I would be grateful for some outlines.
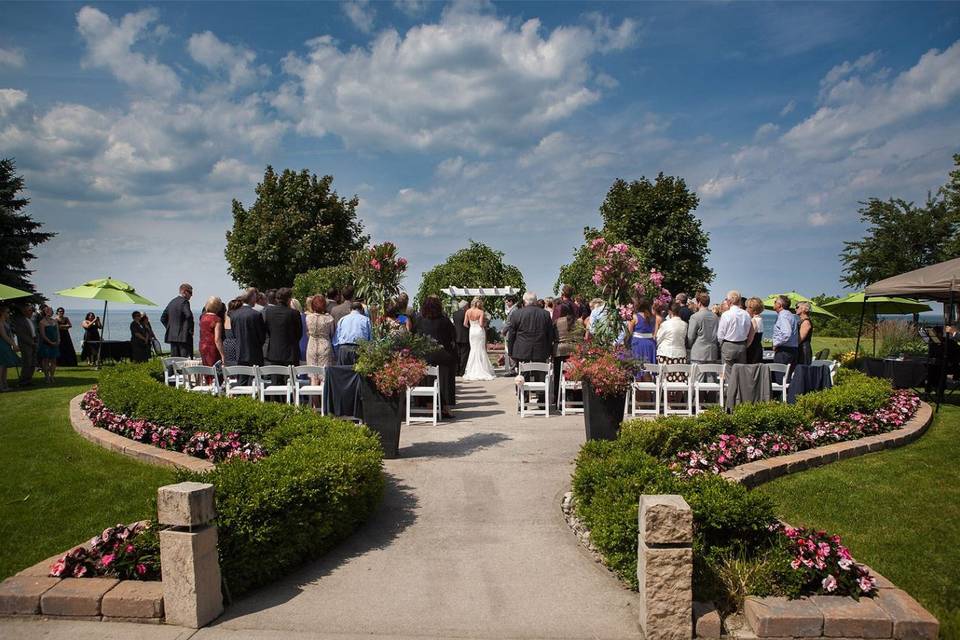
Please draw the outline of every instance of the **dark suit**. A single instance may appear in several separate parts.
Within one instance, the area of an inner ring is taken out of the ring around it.
[[[537,305],[530,305],[517,310],[510,314],[507,325],[507,330],[510,340],[510,354],[513,359],[522,362],[548,362],[552,355],[553,345],[556,340],[556,329],[549,314]]]
[[[247,366],[262,365],[264,361],[264,354],[263,347],[266,336],[265,325],[262,314],[247,304],[230,313],[231,325],[237,344],[237,364]]]
[[[11,328],[19,346],[21,363],[19,383],[23,385],[31,383],[35,369],[38,338],[39,334],[34,324],[34,331],[31,332],[32,319],[26,317],[17,310],[11,314]]]
[[[168,303],[161,316],[161,322],[166,329],[164,341],[171,345],[171,356],[193,357],[194,328],[195,324],[189,301],[183,295],[179,295]]]
[[[455,312],[452,317],[458,361],[457,376],[463,376],[467,365],[470,350],[469,337],[469,328],[464,326],[465,317],[467,306]]]
[[[265,357],[266,362],[270,364],[289,365],[299,365],[299,343],[302,336],[302,324],[300,314],[296,310],[286,306],[273,305],[265,308],[263,313],[268,341]]]
[[[333,319],[335,324],[339,323],[340,320],[351,312],[351,307],[352,301],[346,300],[339,304],[334,306],[328,310]]]
[[[442,410],[446,412],[449,404],[456,404],[455,393],[455,367],[457,363],[454,328],[449,318],[445,316],[437,318],[429,318],[419,317],[415,320],[412,333],[429,336],[440,344],[441,350],[427,357],[427,364],[439,366],[441,404]]]

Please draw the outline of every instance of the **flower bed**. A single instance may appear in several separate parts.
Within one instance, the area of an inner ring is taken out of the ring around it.
[[[158,580],[160,576],[159,547],[155,523],[143,522],[128,526],[121,524],[106,529],[99,535],[92,538],[86,545],[78,546],[62,556],[51,566],[49,576],[54,577],[114,577],[124,580]]]

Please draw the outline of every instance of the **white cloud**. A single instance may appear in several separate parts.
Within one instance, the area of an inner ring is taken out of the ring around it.
[[[808,221],[810,225],[815,227],[824,226],[831,222],[831,217],[829,214],[822,212],[814,212],[808,215]]]
[[[598,85],[604,88],[609,89],[613,89],[618,87],[620,83],[617,79],[605,73],[599,73],[595,80]]]
[[[26,62],[24,54],[21,50],[14,48],[0,48],[0,67],[7,66],[14,68],[22,68]]]
[[[266,66],[254,67],[256,53],[244,47],[231,45],[222,41],[210,31],[193,34],[188,41],[187,49],[191,57],[198,63],[210,71],[226,73],[228,78],[229,88],[234,89],[244,87],[253,83],[260,77],[269,75],[269,70]]]
[[[394,6],[403,13],[411,17],[417,16],[422,14],[426,11],[427,5],[426,0],[394,0]]]
[[[740,188],[744,182],[744,178],[737,175],[728,175],[724,176],[716,176],[706,181],[698,187],[697,193],[705,200],[722,198],[736,189]]]
[[[836,84],[841,80],[856,72],[867,70],[873,66],[879,58],[879,51],[874,51],[862,56],[853,62],[846,61],[831,68],[821,81],[821,86],[827,86]]]
[[[787,104],[784,105],[780,112],[780,116],[783,117],[794,111],[796,104],[794,100],[790,100]]]
[[[0,117],[3,117],[10,113],[27,99],[28,95],[25,91],[14,89],[0,89]]]
[[[427,149],[462,149],[488,153],[502,145],[527,140],[600,98],[600,94],[586,85],[592,74],[588,60],[594,54],[627,46],[636,28],[630,23],[613,26],[603,19],[592,18],[593,26],[561,26],[545,34],[538,19],[530,19],[518,27],[506,19],[478,11],[475,6],[451,5],[445,9],[438,23],[417,25],[402,35],[391,29],[381,33],[368,48],[353,48],[345,52],[334,39],[326,35],[308,41],[306,55],[290,54],[283,60],[284,71],[294,79],[284,84],[272,104],[296,121],[299,133],[321,136],[331,132],[343,138],[349,146]]]
[[[372,32],[376,15],[376,11],[370,4],[369,0],[348,0],[342,4],[342,10],[356,28],[364,33],[368,33]]]
[[[779,131],[779,126],[773,123],[768,122],[758,127],[753,137],[758,140],[769,136]]]
[[[924,54],[914,66],[887,82],[877,77],[865,80],[852,74],[873,64],[875,55],[865,56],[853,63],[845,63],[831,70],[824,88],[823,100],[828,103],[821,107],[811,116],[791,129],[783,136],[783,140],[792,147],[814,153],[829,153],[835,151],[832,147],[924,112],[944,107],[960,95],[960,40],[943,51],[932,49]]]

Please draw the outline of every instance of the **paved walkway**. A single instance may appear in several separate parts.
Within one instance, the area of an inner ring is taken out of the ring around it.
[[[492,382],[460,384],[455,422],[402,427],[401,458],[385,462],[388,481],[385,502],[369,523],[327,556],[237,602],[212,626],[194,633],[171,627],[146,628],[115,624],[0,621],[0,638],[59,637],[83,638],[194,639],[405,638],[491,638],[614,639],[639,638],[635,594],[627,590],[581,548],[564,521],[558,504],[568,487],[574,458],[584,438],[583,417],[518,418],[513,408],[513,380],[500,378]]]

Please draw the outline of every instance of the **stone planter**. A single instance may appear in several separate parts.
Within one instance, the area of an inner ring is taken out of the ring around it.
[[[379,435],[384,457],[390,459],[398,457],[399,444],[401,427],[404,417],[404,401],[403,397],[389,398],[381,395],[371,380],[367,378],[361,378],[361,395],[363,410],[363,422],[373,431]]]
[[[611,397],[603,397],[595,394],[589,381],[583,380],[583,393],[584,417],[586,437],[587,441],[598,439],[612,440],[616,439],[624,414],[626,397],[626,393]]]

